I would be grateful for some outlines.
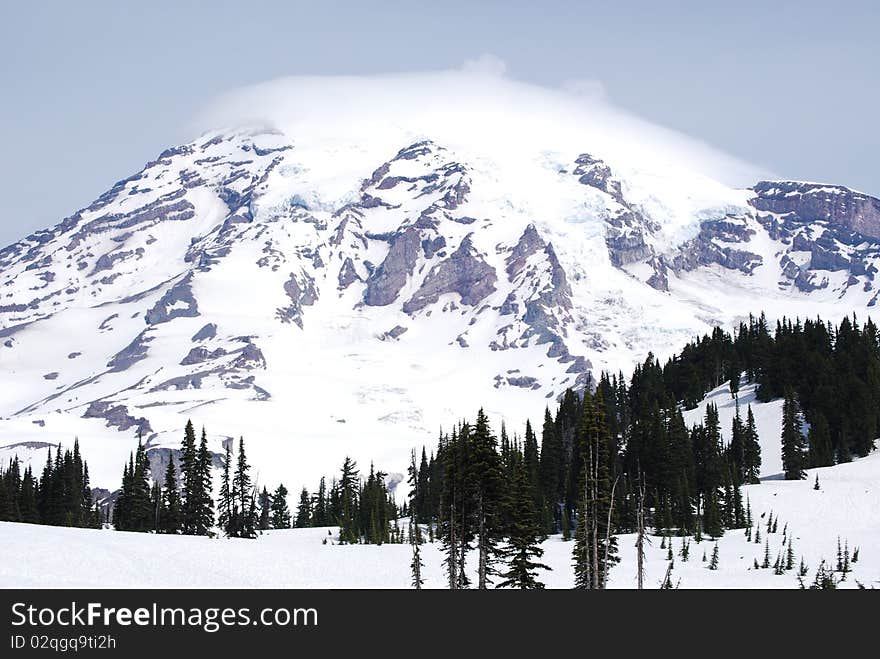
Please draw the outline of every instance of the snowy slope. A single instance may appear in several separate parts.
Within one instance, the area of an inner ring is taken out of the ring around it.
[[[417,104],[401,93],[413,81],[390,79],[382,104],[358,80],[298,81],[297,111],[260,123],[214,131],[170,150],[61,223],[0,251],[0,456],[44,461],[47,446],[80,438],[95,486],[116,487],[123,462],[140,432],[150,449],[177,448],[186,418],[207,429],[212,451],[221,453],[224,442],[244,434],[262,485],[284,481],[294,489],[336,469],[346,455],[402,473],[411,446],[433,443],[439,430],[483,405],[492,418],[517,427],[541,414],[567,387],[583,388],[600,369],[628,371],[650,351],[664,358],[716,323],[729,326],[753,312],[837,318],[876,304],[875,274],[880,263],[880,202],[845,188],[780,182],[738,190],[700,171],[705,159],[670,135],[646,134],[636,120],[610,117],[602,108],[571,108],[554,97],[525,95],[515,84],[474,76],[432,79]],[[291,102],[268,96],[267,109]]]
[[[335,545],[329,528],[271,531],[256,540],[214,539],[0,523],[0,587],[111,587],[409,588],[411,549],[406,545]],[[838,535],[852,550],[859,546],[860,558],[841,587],[880,587],[880,554],[876,553],[880,534],[880,512],[875,504],[880,487],[880,453],[851,463],[809,471],[807,481],[771,480],[744,488],[756,520],[761,522],[762,543],[747,542],[742,531],[728,531],[719,541],[719,569],[711,572],[701,558],[712,554],[714,542],[691,543],[689,560],[685,562],[678,555],[681,539],[672,540],[676,556],[671,577],[682,588],[797,588],[797,577],[792,571],[777,577],[771,569],[753,569],[754,560],[763,561],[765,540],[768,536],[772,563],[782,546],[782,530],[786,525],[792,533],[796,564],[803,557],[810,571],[805,581],[809,585],[822,558],[832,568],[836,559]],[[553,570],[542,574],[541,580],[550,588],[570,588],[573,582],[571,559],[572,544],[555,535],[544,542],[544,560]],[[608,586],[614,588],[635,588],[636,582],[634,535],[622,535],[618,539],[622,562],[613,568]],[[647,550],[645,588],[658,588],[665,574],[667,550],[660,548],[660,538],[652,537]],[[424,577],[428,588],[445,587],[439,543],[423,546]],[[779,519],[777,533],[767,536],[764,524],[770,512]],[[812,490],[818,472],[821,490]]]

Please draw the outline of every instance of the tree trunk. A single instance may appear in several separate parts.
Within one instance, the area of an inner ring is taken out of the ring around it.
[[[478,497],[479,535],[479,546],[478,589],[484,590],[487,589],[488,549],[487,544],[485,522],[485,513],[483,505],[483,495],[481,491]]]

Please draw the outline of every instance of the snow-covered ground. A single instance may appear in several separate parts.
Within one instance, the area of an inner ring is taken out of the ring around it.
[[[0,587],[119,587],[409,588],[411,551],[408,545],[336,546],[334,528],[271,531],[256,540],[214,539],[0,523]],[[810,570],[805,580],[809,585],[822,558],[832,568],[836,560],[837,538],[860,550],[859,559],[842,587],[880,587],[880,554],[877,549],[880,532],[880,452],[852,463],[809,471],[806,481],[769,480],[745,488],[756,522],[761,524],[761,544],[747,541],[742,531],[728,531],[719,541],[719,569],[712,572],[702,560],[704,551],[709,559],[715,543],[707,540],[699,544],[691,540],[689,561],[683,561],[679,555],[681,539],[672,539],[676,556],[672,576],[681,588],[797,588],[795,570],[776,577],[771,569],[753,569],[754,560],[763,561],[764,539],[768,537],[772,563],[781,550],[784,527],[792,535],[796,564],[803,557]],[[544,542],[544,560],[553,570],[542,574],[540,579],[550,588],[570,588],[574,579],[571,558],[572,543],[555,536]],[[634,535],[618,536],[622,562],[611,570],[610,588],[635,588],[636,582]],[[651,537],[647,552],[645,588],[658,588],[668,565],[660,537]],[[422,547],[426,588],[444,588],[442,557],[439,542]],[[771,513],[779,520],[776,534],[766,534],[766,518]],[[812,489],[817,473],[821,489]]]

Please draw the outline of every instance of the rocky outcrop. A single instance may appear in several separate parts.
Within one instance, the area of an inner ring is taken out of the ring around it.
[[[180,365],[193,365],[218,358],[227,354],[226,350],[222,347],[211,351],[203,347],[196,347],[191,349],[187,355],[181,360]]]
[[[107,364],[111,372],[120,372],[126,370],[131,366],[147,357],[148,348],[148,344],[153,338],[147,335],[149,330],[144,330],[129,344],[115,355]]]
[[[191,272],[169,289],[162,297],[145,315],[145,322],[149,325],[158,325],[179,317],[194,317],[199,315],[198,306],[192,291],[192,282],[193,276]]]
[[[314,304],[318,296],[313,279],[307,275],[303,274],[298,278],[291,272],[290,276],[284,285],[284,290],[291,302],[289,306],[277,310],[276,316],[283,322],[293,322],[302,329],[303,325],[302,315],[304,306],[309,306]]]
[[[719,219],[703,221],[697,236],[680,247],[677,253],[670,259],[666,258],[662,259],[663,264],[668,266],[675,272],[692,271],[700,267],[716,264],[728,269],[750,274],[764,261],[761,256],[744,249],[739,249],[731,245],[749,241],[754,232],[748,225],[748,217],[729,216]],[[665,272],[659,268],[655,268],[655,273],[662,272],[658,277],[665,277]]]
[[[761,181],[752,188],[757,195],[748,202],[759,211],[768,212],[789,217],[800,224],[807,224],[820,220],[826,221],[836,226],[870,237],[880,239],[880,200],[844,187],[838,186],[789,181]]]
[[[266,369],[266,361],[261,350],[254,343],[247,343],[238,356],[231,364],[231,368],[248,370],[257,368]]]
[[[525,266],[528,259],[535,254],[545,249],[546,245],[538,233],[534,224],[529,224],[515,246],[505,260],[508,277],[511,281],[522,271]]]
[[[414,227],[409,227],[394,237],[387,255],[382,263],[372,274],[369,278],[364,293],[364,303],[370,306],[387,306],[396,300],[399,293],[414,269],[421,246],[421,238],[419,230]]]
[[[145,436],[153,431],[148,420],[143,417],[136,418],[129,414],[128,408],[124,405],[114,403],[105,401],[93,401],[83,414],[83,418],[101,418],[106,420],[106,426],[115,427],[121,431],[125,431],[134,428],[137,434]]]
[[[413,313],[438,300],[441,295],[449,293],[456,293],[460,296],[462,304],[475,306],[495,290],[496,275],[494,269],[483,260],[472,244],[471,233],[462,240],[457,250],[431,269],[420,287],[402,307],[404,312]]]
[[[217,329],[217,325],[214,323],[208,323],[191,337],[191,342],[198,342],[208,340],[216,337]]]
[[[361,281],[361,277],[358,275],[351,257],[346,257],[340,269],[338,276],[338,287],[341,291],[345,289],[356,281]]]
[[[648,244],[646,236],[659,230],[659,225],[651,221],[628,202],[623,195],[623,187],[621,181],[613,176],[611,168],[601,160],[585,153],[580,155],[575,162],[576,166],[573,172],[581,184],[600,190],[609,196],[612,201],[607,209],[606,226],[606,244],[612,264],[621,267],[650,258],[654,253],[653,248]]]

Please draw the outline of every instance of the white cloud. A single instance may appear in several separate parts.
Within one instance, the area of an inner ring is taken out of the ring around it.
[[[505,61],[496,55],[488,53],[484,53],[475,59],[467,60],[462,67],[462,71],[470,73],[480,73],[488,75],[503,76],[507,73],[507,65]]]
[[[386,152],[408,145],[408,140],[429,138],[448,147],[503,158],[533,157],[537,154],[558,153],[568,156],[585,152],[601,157],[614,166],[669,172],[670,168],[698,172],[731,185],[748,185],[765,175],[764,171],[721,152],[704,143],[640,119],[610,103],[600,81],[576,80],[556,89],[516,81],[507,76],[505,63],[494,55],[484,55],[453,70],[362,76],[297,76],[278,79],[232,91],[214,102],[198,119],[197,128],[203,131],[251,124],[270,125],[287,133],[296,142],[312,144],[349,142],[365,149],[377,144]]]

